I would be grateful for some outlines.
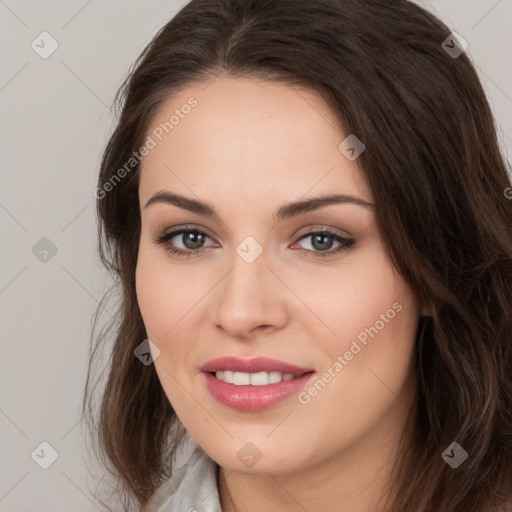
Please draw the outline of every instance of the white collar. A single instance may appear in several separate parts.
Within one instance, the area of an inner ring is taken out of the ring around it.
[[[173,512],[177,511],[190,512],[222,512],[217,485],[218,465],[208,456],[186,430],[184,436],[173,455],[173,475],[159,486],[142,511],[147,512]]]

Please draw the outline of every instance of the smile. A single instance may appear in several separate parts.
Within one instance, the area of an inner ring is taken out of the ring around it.
[[[275,371],[267,372],[268,371],[263,371],[255,373],[235,372],[227,370],[223,371],[219,371],[215,372],[215,377],[220,380],[227,383],[237,385],[244,385],[261,386],[278,383],[282,381],[288,381],[298,377],[291,373],[283,373]]]
[[[283,375],[278,372],[260,372],[251,374],[239,372],[219,371],[222,375],[222,379],[216,377],[213,373],[202,372],[205,385],[213,397],[220,403],[233,409],[249,412],[261,411],[272,407],[295,395],[305,387],[315,374],[314,370],[298,376],[290,374]],[[238,383],[226,382],[226,372],[228,381],[231,377]],[[260,384],[252,384],[252,378],[259,380]],[[272,377],[277,382],[270,382]]]

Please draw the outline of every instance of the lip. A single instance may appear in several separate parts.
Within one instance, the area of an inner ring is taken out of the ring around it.
[[[304,368],[275,359],[264,357],[258,357],[250,359],[242,359],[231,356],[210,360],[201,367],[201,371],[208,373],[224,370],[234,371],[248,373],[255,373],[263,371],[277,371],[283,373],[289,373],[299,376],[314,370],[311,368]]]
[[[229,384],[217,378],[213,375],[207,372],[202,373],[205,385],[213,397],[220,403],[233,409],[249,412],[256,412],[268,409],[289,398],[297,393],[308,384],[316,373],[313,370],[291,380],[262,386]]]

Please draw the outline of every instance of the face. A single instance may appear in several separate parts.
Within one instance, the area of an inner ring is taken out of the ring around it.
[[[407,408],[403,405],[412,392],[412,354],[419,313],[416,301],[403,278],[391,267],[377,228],[372,194],[357,164],[338,148],[347,135],[321,98],[311,91],[274,83],[218,76],[214,82],[184,88],[162,104],[147,133],[154,143],[142,162],[140,180],[141,234],[136,275],[137,297],[148,337],[160,351],[154,362],[161,384],[179,419],[208,455],[224,468],[246,473],[286,473],[318,464],[395,429]],[[263,367],[221,364],[215,369],[240,372],[222,374],[229,384],[202,370],[206,363],[228,355],[245,361],[263,357],[296,366],[292,379],[274,383],[283,377],[266,361],[272,383],[265,385]],[[346,200],[286,209],[284,205],[332,195],[345,196]],[[186,197],[188,202],[153,198],[161,191]],[[207,203],[200,208],[192,201]]]

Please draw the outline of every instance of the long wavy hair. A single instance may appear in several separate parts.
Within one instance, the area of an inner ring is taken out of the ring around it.
[[[103,153],[96,194],[97,200],[99,255],[118,291],[112,319],[97,333],[98,320],[109,294],[105,294],[96,313],[91,338],[89,366],[82,407],[93,442],[94,451],[115,481],[116,491],[126,511],[145,505],[158,486],[172,475],[171,456],[181,438],[178,419],[159,382],[154,366],[142,364],[133,352],[147,337],[135,294],[135,272],[140,234],[139,163],[130,158],[143,146],[154,113],[171,94],[188,85],[209,82],[219,75],[251,77],[305,87],[320,94],[346,129],[364,142],[366,149],[357,160],[374,195],[378,227],[391,262],[431,313],[420,321],[415,347],[415,361],[418,378],[416,407],[408,425],[414,434],[414,446],[398,454],[393,476],[394,490],[390,510],[397,512],[483,512],[508,509],[512,500],[512,191],[505,158],[500,149],[493,115],[477,74],[466,52],[457,56],[447,50],[458,47],[450,37],[452,31],[434,15],[407,0],[190,0],[155,36],[134,63],[113,102],[119,119]],[[455,470],[442,459],[442,452],[455,441],[467,451],[468,459]],[[105,378],[97,397],[100,378],[93,375],[98,364]],[[100,352],[107,347],[107,360],[100,362]]]

